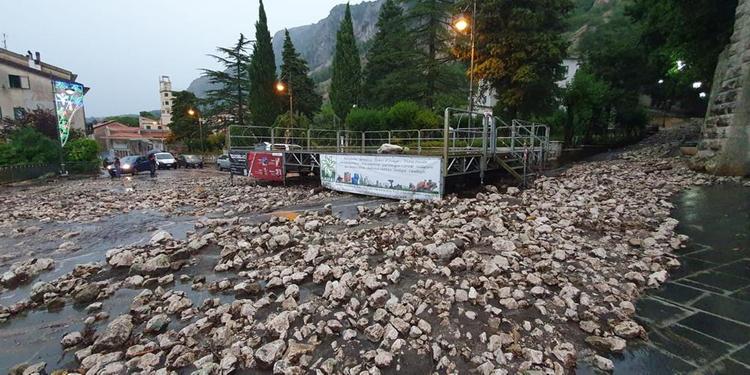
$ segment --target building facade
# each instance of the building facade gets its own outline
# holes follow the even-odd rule
[[[37,51],[34,55],[29,51],[26,56],[18,54],[8,50],[0,48],[0,118],[20,119],[26,112],[38,109],[55,110],[55,98],[53,92],[53,81],[60,81],[76,83],[77,75],[65,69],[54,66],[41,61],[41,56]],[[85,130],[85,112],[82,108],[76,112],[71,120],[71,128],[83,131]]]
[[[132,155],[144,155],[151,151],[167,151],[166,140],[170,131],[165,129],[147,128],[151,126],[149,122],[144,122],[140,127],[133,127],[114,121],[110,121],[94,125],[93,130],[94,139],[95,139],[103,151],[101,156],[108,157],[122,157]]]

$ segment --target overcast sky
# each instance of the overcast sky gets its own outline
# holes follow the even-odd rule
[[[232,44],[242,32],[254,39],[254,25],[258,17],[258,0],[0,0],[0,34],[7,34],[7,48],[23,55],[28,50],[40,52],[43,61],[78,73],[80,82],[91,88],[85,99],[86,116],[99,116],[130,113],[159,108],[158,79],[159,75],[170,75],[174,90],[186,89],[191,81],[199,76],[199,68],[218,69],[216,62],[206,55],[213,52],[216,46],[227,46]],[[346,0],[264,0],[272,36],[277,30],[314,23],[327,16],[331,8]],[[352,0],[352,4],[363,2]]]

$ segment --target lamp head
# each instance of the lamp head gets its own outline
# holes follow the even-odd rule
[[[457,31],[462,32],[466,31],[470,27],[470,23],[466,16],[461,15],[458,19],[457,18],[453,24],[453,26]]]

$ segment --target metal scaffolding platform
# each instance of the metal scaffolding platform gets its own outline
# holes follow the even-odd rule
[[[388,155],[378,154],[378,150],[385,144],[397,145],[403,148],[399,156],[441,157],[442,183],[447,178],[458,176],[477,175],[483,183],[487,172],[499,170],[506,171],[521,183],[526,183],[527,179],[543,168],[549,144],[549,126],[520,120],[504,121],[487,113],[471,112],[449,108],[445,111],[445,119],[443,128],[376,131],[357,131],[318,129],[277,128],[246,126],[229,126],[229,144],[230,154],[241,155],[251,151],[271,151],[283,154],[284,174],[295,172],[302,174],[312,173],[319,174],[321,166],[320,154]]]

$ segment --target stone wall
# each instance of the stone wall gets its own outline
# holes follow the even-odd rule
[[[693,167],[713,174],[743,176],[750,175],[750,0],[740,0],[737,9],[734,32],[729,44],[720,57],[713,83],[708,110],[702,132],[702,140],[699,146],[699,151],[693,161]]]

